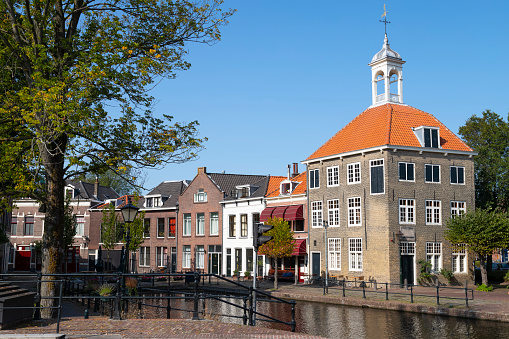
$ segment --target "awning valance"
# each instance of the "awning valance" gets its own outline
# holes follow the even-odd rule
[[[292,254],[294,256],[302,255],[306,255],[307,254],[306,249],[306,239],[296,239],[294,246],[294,250]]]
[[[289,206],[279,206],[273,211],[272,216],[272,218],[280,218],[284,219],[285,212],[288,207]]]
[[[275,207],[268,207],[264,209],[260,215],[260,222],[266,222],[268,219],[269,218],[273,217],[272,216],[273,211],[277,208]]]
[[[285,212],[284,219],[288,221],[299,220],[304,220],[303,213],[303,205],[291,205],[293,206],[288,206],[288,207]]]

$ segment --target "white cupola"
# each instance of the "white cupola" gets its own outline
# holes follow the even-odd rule
[[[384,44],[381,50],[376,54],[368,65],[371,66],[372,74],[372,106],[374,106],[390,102],[399,103],[403,103],[402,66],[405,63],[397,52],[391,49],[388,41],[387,34],[385,34]]]

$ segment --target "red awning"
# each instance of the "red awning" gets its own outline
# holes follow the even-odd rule
[[[289,206],[279,206],[273,211],[272,216],[272,218],[280,218],[284,219],[285,212],[288,207]]]
[[[275,207],[266,207],[262,212],[260,216],[260,222],[266,222],[268,219],[269,218],[273,217],[272,216],[273,211],[277,208]]]
[[[306,239],[296,239],[294,246],[294,250],[292,254],[293,256],[300,255],[306,255]]]
[[[295,205],[291,206],[288,206],[288,207],[285,212],[284,219],[288,221],[299,220],[304,220],[303,213],[303,205]]]

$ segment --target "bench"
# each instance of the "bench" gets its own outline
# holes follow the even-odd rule
[[[295,279],[294,271],[292,270],[278,270],[278,282],[279,280],[284,281],[294,281]],[[269,279],[274,279],[275,273],[275,269],[269,269],[268,276]]]

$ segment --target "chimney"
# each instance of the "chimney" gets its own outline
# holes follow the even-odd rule
[[[205,174],[206,172],[206,167],[198,167],[198,175],[201,174]]]
[[[291,166],[289,165],[287,165],[288,172],[287,175],[287,179],[290,180],[291,176],[290,172]]]
[[[298,167],[298,163],[293,163],[293,169],[292,178],[295,177],[299,174]]]
[[[99,183],[98,176],[96,176],[96,180],[94,184],[94,191],[93,195],[97,198],[98,194]]]

